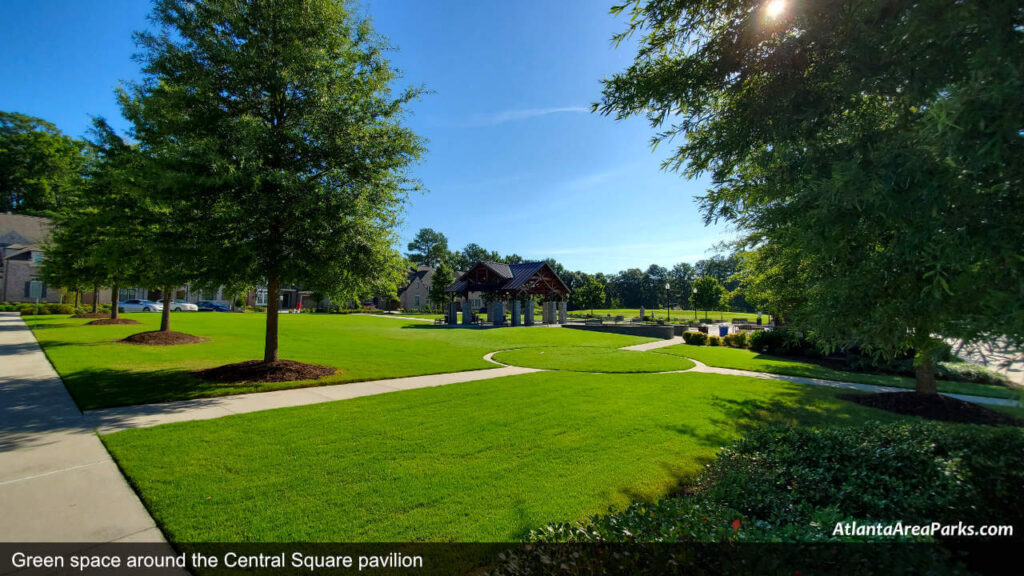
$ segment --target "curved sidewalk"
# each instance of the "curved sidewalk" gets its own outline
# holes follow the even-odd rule
[[[17,313],[0,313],[0,542],[76,542],[103,543],[117,541],[163,542],[163,536],[85,418],[79,411],[29,329]]]

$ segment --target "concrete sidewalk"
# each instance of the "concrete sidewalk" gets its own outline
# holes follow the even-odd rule
[[[815,378],[783,375],[777,374],[725,368],[711,367],[691,358],[696,366],[688,372],[698,372],[749,377],[764,379],[784,381],[798,384],[830,387],[832,388],[872,393],[893,392],[908,392],[912,390],[904,388],[838,381]],[[1018,401],[1009,399],[947,393],[939,393],[942,395],[982,405],[1014,407],[1018,405]]]
[[[163,536],[69,395],[30,331],[17,313],[0,313],[0,542],[89,542],[136,541],[163,542]]]
[[[322,386],[265,392],[154,404],[130,406],[89,411],[84,414],[87,425],[103,434],[125,429],[147,427],[174,422],[211,419],[231,415],[287,407],[307,405],[348,399],[391,392],[526,374],[541,371],[537,369],[510,366],[499,368]]]

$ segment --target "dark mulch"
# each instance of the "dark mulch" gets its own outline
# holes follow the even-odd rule
[[[139,324],[137,320],[123,318],[113,319],[106,317],[87,323],[87,325],[130,325]]]
[[[151,331],[134,334],[123,339],[122,342],[140,345],[156,345],[160,346],[171,345],[192,344],[206,341],[207,339],[184,333],[169,331],[165,332],[157,331]]]
[[[901,414],[917,416],[932,420],[972,424],[1024,426],[1024,420],[972,403],[941,395],[921,395],[914,392],[889,392],[872,394],[843,394],[838,397],[863,405]]]
[[[73,315],[72,318],[109,318],[109,313],[98,312],[94,313],[82,313]]]
[[[204,380],[227,383],[246,382],[282,382],[320,379],[334,374],[337,370],[332,367],[304,363],[287,360],[280,360],[270,363],[254,360],[197,371],[192,373]]]

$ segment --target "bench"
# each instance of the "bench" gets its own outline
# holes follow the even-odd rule
[[[603,320],[599,318],[595,318],[597,319],[586,319],[585,321],[585,325],[601,325],[603,324]]]

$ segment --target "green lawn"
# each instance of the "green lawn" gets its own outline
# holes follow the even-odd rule
[[[207,343],[168,347],[127,345],[118,341],[131,334],[159,328],[159,314],[123,314],[140,321],[143,325],[115,326],[85,326],[88,320],[57,316],[24,317],[81,409],[86,410],[122,405],[149,403],[277,389],[447,372],[494,368],[481,357],[492,351],[529,346],[591,346],[613,348],[644,342],[651,339],[613,334],[545,328],[523,328],[509,329],[435,327],[429,323],[358,315],[283,314],[280,319],[280,358],[338,367],[336,375],[319,381],[228,385],[202,381],[190,375],[190,371],[229,363],[262,358],[265,314],[173,313],[171,329],[207,338]]]
[[[722,321],[729,322],[733,319],[743,318],[752,322],[756,321],[757,313],[718,311],[697,311],[697,319],[703,321],[706,317],[710,320],[717,322]],[[653,315],[657,318],[670,318],[674,321],[694,321],[694,310],[672,310],[670,314],[665,308],[660,309],[645,309],[645,316]],[[596,309],[592,312],[597,316],[622,316],[627,320],[639,316],[639,308],[635,309]],[[590,309],[569,311],[568,316],[573,317],[584,317],[592,314]],[[770,317],[766,313],[762,317],[763,322],[768,323]]]
[[[493,360],[506,364],[528,367],[582,372],[625,373],[649,373],[685,370],[694,367],[693,363],[678,356],[654,352],[626,351],[607,348],[585,347],[576,347],[534,347],[501,352],[493,356]]]
[[[876,374],[841,371],[828,368],[812,363],[762,354],[745,349],[709,346],[695,346],[684,344],[660,349],[658,352],[691,358],[710,366],[764,372],[784,375],[808,377],[913,389],[915,384],[912,378],[888,374]],[[1019,392],[1006,387],[950,381],[939,381],[938,390],[942,392],[1002,398],[1019,398]]]
[[[703,466],[725,444],[767,419],[816,425],[895,420],[896,416],[835,399],[835,390],[745,378],[695,373],[671,374],[594,375],[566,372],[540,373],[386,394],[343,401],[125,431],[102,438],[167,536],[173,541],[507,541],[523,537],[528,530],[553,521],[572,521],[638,500],[662,497]]]

